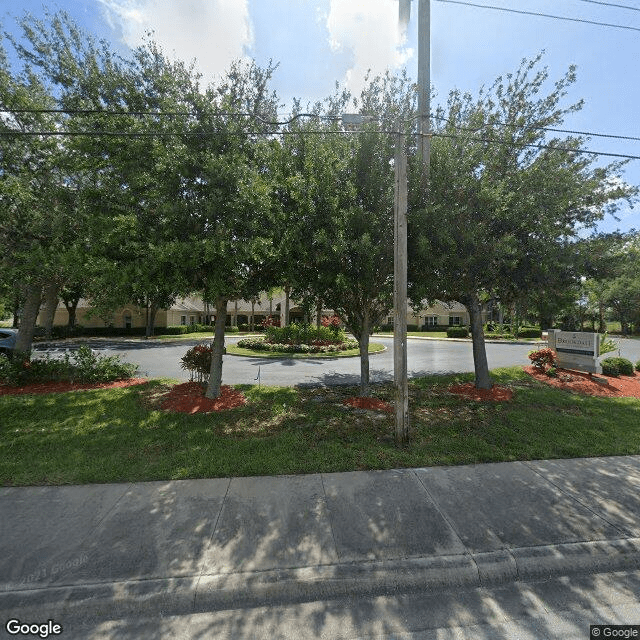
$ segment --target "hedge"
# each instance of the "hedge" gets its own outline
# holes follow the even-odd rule
[[[630,376],[634,375],[634,367],[632,362],[625,358],[619,357],[612,357],[601,360],[602,371],[604,375],[616,377],[620,375],[626,375]]]
[[[533,328],[524,328],[519,330],[518,337],[525,338],[542,338],[542,330]]]
[[[452,338],[467,338],[469,335],[469,331],[467,327],[459,326],[455,326],[447,328],[447,337]]]

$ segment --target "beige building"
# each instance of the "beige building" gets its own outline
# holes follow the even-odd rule
[[[245,324],[259,326],[267,316],[279,317],[283,325],[286,302],[284,293],[275,294],[270,298],[264,293],[254,301],[240,300],[227,302],[227,325],[238,326]],[[145,308],[132,304],[116,309],[110,316],[103,318],[92,312],[89,300],[81,299],[76,310],[76,324],[88,328],[106,327],[129,328],[142,328],[146,326],[147,312]],[[215,321],[215,307],[204,303],[202,299],[196,296],[179,299],[168,309],[158,310],[156,317],[155,326],[159,328],[178,325],[211,324]],[[469,325],[469,315],[463,304],[438,302],[433,305],[426,306],[417,313],[408,306],[407,320],[408,324],[424,327]],[[64,303],[59,303],[54,319],[54,325],[63,326],[68,325],[68,313]],[[303,321],[304,311],[295,300],[290,300],[289,321]],[[331,310],[322,308],[322,315],[329,316],[335,313]],[[391,313],[387,318],[387,324],[393,324],[393,317]],[[42,324],[42,311],[38,318],[38,324]]]

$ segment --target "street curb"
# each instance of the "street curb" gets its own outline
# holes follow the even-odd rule
[[[346,563],[311,567],[210,575],[94,583],[9,591],[6,584],[0,594],[0,614],[26,619],[46,612],[48,617],[120,618],[132,615],[178,615],[211,611],[333,599],[356,596],[367,597],[391,593],[398,594],[419,591],[440,591],[445,589],[489,587],[582,573],[599,573],[640,569],[640,537],[608,541],[580,542],[501,550],[490,552],[399,560]]]

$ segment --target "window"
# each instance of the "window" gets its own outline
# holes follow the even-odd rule
[[[181,318],[180,324],[182,325],[186,325],[186,316],[182,315]]]
[[[194,325],[195,323],[195,316],[190,316],[190,325]]]
[[[132,328],[132,317],[130,313],[126,312],[123,317],[124,323],[124,327],[128,329]]]
[[[426,316],[425,319],[425,325],[431,327],[437,326],[438,324],[438,316]]]
[[[459,316],[449,316],[449,326],[458,326],[462,324],[461,321],[461,317]]]

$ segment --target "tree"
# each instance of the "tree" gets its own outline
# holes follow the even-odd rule
[[[394,138],[379,129],[389,122],[409,121],[414,97],[413,87],[405,75],[397,77],[389,74],[372,79],[355,103],[356,110],[374,121],[353,132],[345,132],[338,124],[294,123],[283,140],[283,167],[278,189],[287,233],[281,248],[285,265],[295,265],[294,294],[316,307],[318,300],[335,310],[359,342],[361,367],[360,394],[366,396],[369,392],[369,338],[375,326],[383,321],[393,302],[393,266]],[[336,119],[352,105],[350,93],[338,89],[334,95],[315,107],[315,113],[325,112]]]
[[[446,108],[440,107],[436,110],[429,191],[412,188],[410,219],[410,294],[415,305],[424,299],[459,300],[470,312],[476,387],[485,389],[492,387],[486,356],[481,312],[483,299],[494,297],[504,301],[516,301],[521,294],[554,282],[553,295],[561,283],[575,282],[576,275],[571,266],[579,231],[593,226],[608,211],[614,211],[620,198],[632,196],[636,191],[615,180],[622,164],[594,167],[592,156],[581,153],[583,138],[547,139],[544,127],[558,127],[569,114],[581,108],[582,102],[564,108],[560,103],[576,77],[573,66],[548,95],[541,95],[548,77],[547,69],[537,69],[540,56],[531,61],[524,60],[517,73],[498,78],[489,90],[482,89],[477,99],[451,91]],[[421,184],[414,176],[413,185]]]
[[[270,162],[274,142],[263,136],[270,129],[263,121],[275,120],[278,100],[268,86],[275,67],[262,68],[254,63],[235,63],[219,85],[208,87],[204,94],[194,93],[190,96],[195,116],[185,130],[184,143],[186,150],[181,167],[182,185],[175,230],[182,247],[184,264],[188,267],[192,289],[203,291],[205,299],[215,301],[216,318],[211,370],[206,396],[212,398],[220,396],[227,302],[231,299],[251,299],[274,284],[270,279],[266,264],[272,257],[275,228],[272,222],[272,177]]]

